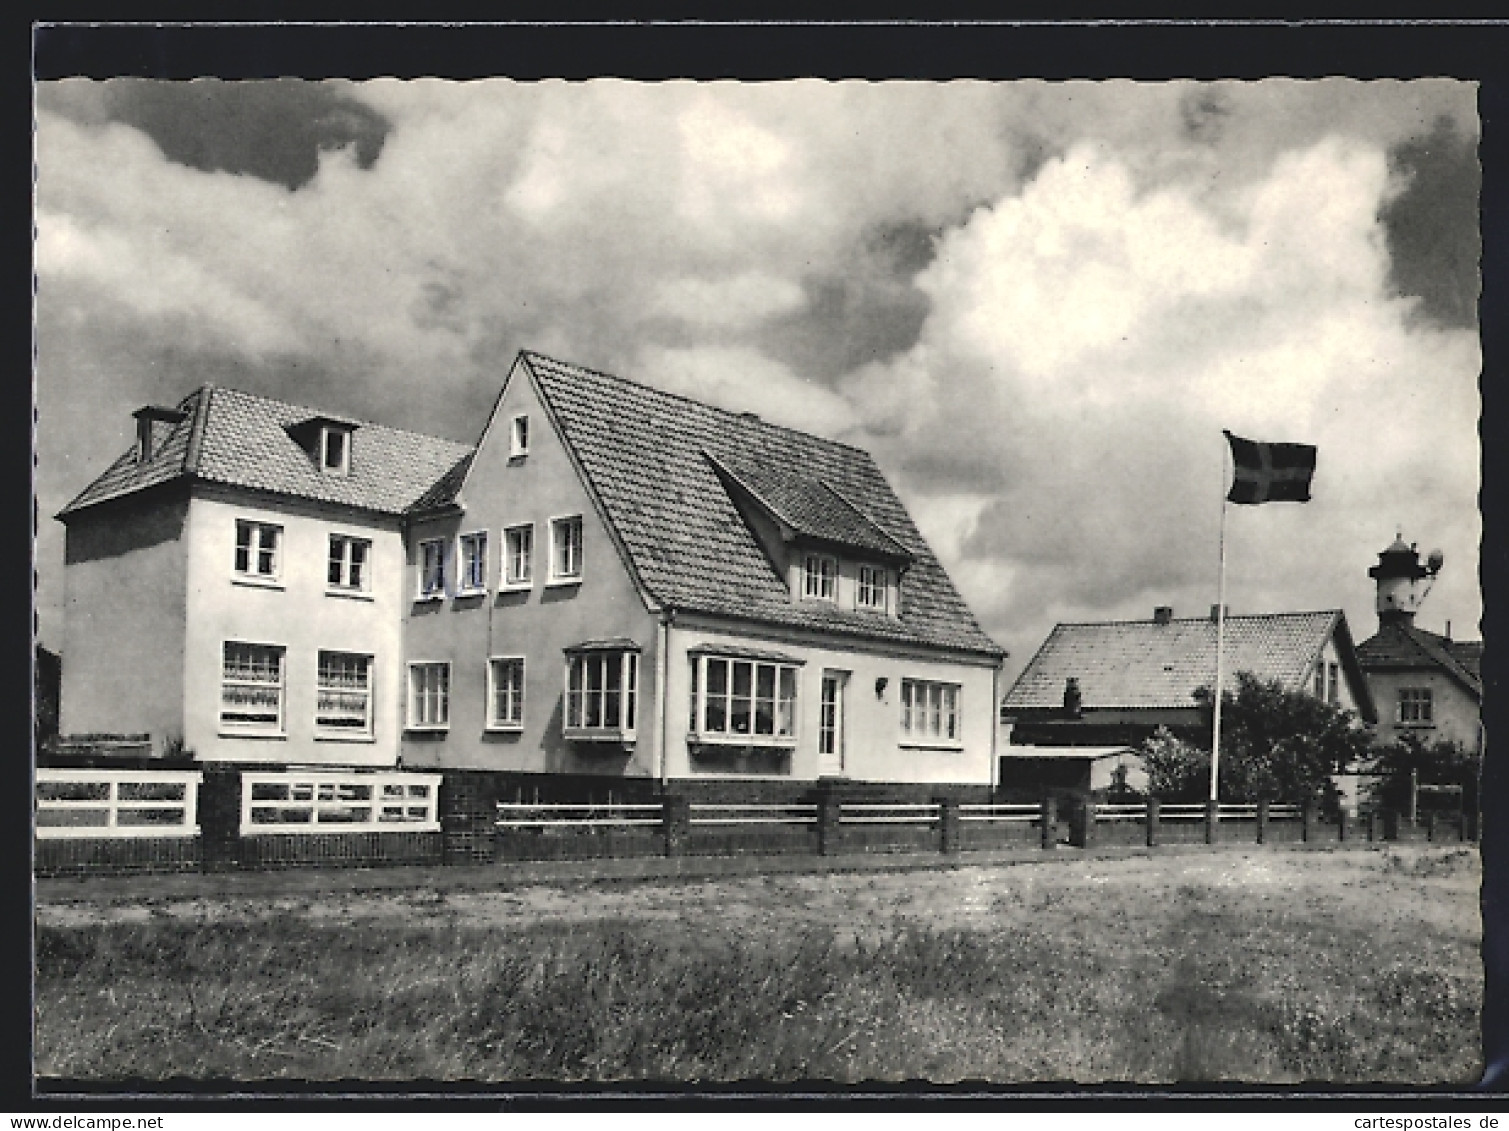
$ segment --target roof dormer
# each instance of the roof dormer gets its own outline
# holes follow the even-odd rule
[[[344,477],[350,473],[352,462],[352,444],[353,434],[359,425],[355,422],[328,416],[313,416],[288,426],[288,432],[311,459],[320,474],[336,477]]]

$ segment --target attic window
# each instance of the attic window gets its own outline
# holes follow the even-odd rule
[[[325,425],[320,430],[319,455],[321,470],[327,474],[343,476],[349,474],[350,458],[350,433],[349,429],[333,425]]]
[[[528,455],[530,434],[529,429],[529,417],[525,414],[520,414],[512,417],[510,431],[510,457],[521,457]]]

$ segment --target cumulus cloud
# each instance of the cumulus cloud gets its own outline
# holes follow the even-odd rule
[[[1476,618],[1477,342],[1462,299],[1473,219],[1462,185],[1477,129],[1470,88],[1458,83],[669,83],[376,81],[219,90],[188,119],[184,91],[70,82],[44,88],[37,132],[39,503],[50,515],[128,441],[130,410],[147,401],[174,401],[205,379],[469,441],[516,349],[532,348],[874,449],[984,624],[1023,662],[1056,618],[1144,614],[1156,602],[1199,608],[1213,600],[1222,429],[1320,445],[1315,502],[1232,514],[1230,603],[1244,609],[1346,606],[1360,636],[1372,629],[1366,568],[1397,527],[1448,552],[1448,569],[1426,609],[1462,625]],[[60,595],[60,532],[44,521],[40,549],[44,639]],[[1427,252],[1436,222],[1456,233],[1449,264]]]

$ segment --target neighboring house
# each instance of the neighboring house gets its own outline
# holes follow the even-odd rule
[[[138,444],[58,515],[68,528],[63,732],[150,732],[157,747],[178,737],[203,760],[310,765],[395,765],[668,778],[782,777],[989,784],[992,774],[1001,649],[983,633],[871,458],[861,450],[524,352],[513,366],[475,449],[207,386],[173,409],[141,409]]]
[[[1438,559],[1422,566],[1415,548],[1398,539],[1379,555],[1379,563],[1368,572],[1376,579],[1379,632],[1358,646],[1358,657],[1381,713],[1377,739],[1386,743],[1412,735],[1427,743],[1445,740],[1457,742],[1467,749],[1481,752],[1483,746],[1481,658],[1482,641],[1460,641],[1416,627],[1413,620],[1429,586],[1420,584],[1433,578],[1439,567]]]
[[[863,781],[991,783],[1001,649],[983,633],[870,456],[853,447],[698,403],[641,384],[523,353],[513,365],[471,462],[425,498],[410,520],[407,644],[410,707],[403,752],[404,764],[673,778],[841,776]]]
[[[1002,722],[1012,725],[1011,745],[1098,746],[1138,743],[1163,725],[1182,737],[1209,744],[1210,710],[1195,694],[1214,687],[1217,634],[1216,616],[1174,619],[1170,608],[1159,607],[1150,621],[1058,624],[1001,703]],[[1377,715],[1342,611],[1225,616],[1224,686],[1233,688],[1237,673],[1246,672],[1294,691],[1305,691],[1373,722]]]
[[[65,526],[65,629],[61,724],[63,735],[148,733],[158,755],[179,740],[201,760],[302,765],[395,765],[402,722],[403,519],[408,507],[470,452],[467,446],[324,414],[226,388],[204,386],[172,409],[149,407],[137,411],[137,443],[58,514]]]

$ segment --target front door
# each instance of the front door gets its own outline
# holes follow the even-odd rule
[[[837,776],[845,773],[844,743],[844,692],[848,673],[841,671],[824,671],[822,675],[820,701],[818,758],[818,772],[820,776]]]

